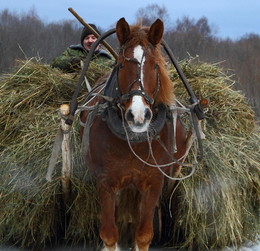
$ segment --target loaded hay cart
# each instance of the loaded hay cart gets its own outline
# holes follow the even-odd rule
[[[81,157],[77,120],[73,125],[70,132],[70,143],[73,170],[62,173],[62,162],[59,156],[51,181],[47,182],[45,176],[59,123],[58,106],[69,101],[75,89],[75,77],[50,67],[33,58],[19,63],[18,67],[10,74],[3,75],[0,80],[0,111],[1,115],[0,148],[1,159],[0,176],[0,238],[2,243],[38,249],[48,245],[54,245],[62,240],[71,245],[82,243],[87,246],[99,242],[97,230],[99,210],[94,179],[88,171],[83,168]],[[203,126],[206,137],[204,141],[204,159],[191,177],[180,182],[173,188],[165,190],[161,198],[162,217],[160,235],[164,245],[184,249],[197,250],[216,249],[231,245],[239,246],[248,241],[257,241],[259,225],[259,194],[260,174],[259,127],[255,121],[255,116],[242,94],[232,89],[233,82],[218,65],[201,63],[197,58],[190,58],[180,63],[182,69],[197,96],[207,98],[210,104]],[[188,95],[176,70],[169,65],[169,71],[179,100],[187,106]],[[91,73],[106,74],[92,62],[88,70],[90,83],[96,81]],[[81,91],[78,101],[83,101],[85,90]],[[63,179],[69,177],[69,182]]]

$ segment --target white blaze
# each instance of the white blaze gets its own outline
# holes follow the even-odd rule
[[[133,54],[134,58],[138,60],[139,63],[141,63],[141,69],[140,78],[142,79],[140,79],[143,86],[143,67],[145,60],[144,52],[141,46],[139,45],[135,47],[134,50]]]
[[[146,121],[146,123],[144,123],[145,119],[145,112],[148,107],[149,109],[149,106],[143,101],[142,96],[138,95],[134,95],[132,99],[132,103],[128,109],[131,109],[132,113],[134,117],[134,123],[139,123],[139,127],[136,127],[133,123],[129,124],[129,125],[134,132],[143,132],[147,130],[149,126],[149,121]],[[144,51],[142,47],[142,46],[139,45],[134,48],[133,55],[133,56],[140,64],[140,79],[137,80],[143,85],[143,76],[144,76],[143,72],[143,68],[145,61]],[[144,125],[140,127],[140,124]],[[140,86],[139,89],[140,91]]]
[[[145,105],[144,104],[141,96],[133,96],[131,108],[132,109],[132,113],[135,117],[135,121],[138,122],[142,123],[144,119],[145,111],[145,110],[147,106]]]

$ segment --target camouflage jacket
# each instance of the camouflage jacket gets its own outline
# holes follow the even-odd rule
[[[63,71],[69,73],[70,73],[82,70],[81,69],[80,61],[84,62],[88,54],[88,52],[84,49],[82,45],[78,44],[79,45],[72,45],[65,50],[60,56],[56,58],[51,62],[51,66],[54,67],[59,68]],[[105,51],[101,49],[97,51],[96,51],[91,60],[93,62],[99,65],[110,67],[112,67],[115,63],[111,56]]]

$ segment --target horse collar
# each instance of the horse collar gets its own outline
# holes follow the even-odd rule
[[[156,115],[155,113],[154,119],[153,119],[148,131],[147,132],[139,133],[135,133],[130,130],[127,124],[124,120],[124,118],[123,114],[119,115],[117,110],[113,107],[108,107],[106,112],[105,114],[105,118],[108,126],[112,133],[122,140],[126,140],[132,143],[139,143],[147,141],[149,136],[150,139],[154,139],[161,131],[165,124],[167,117],[167,109],[168,109],[165,105],[161,104],[159,104],[157,108],[158,111]],[[121,113],[123,112],[122,107],[118,104],[120,110],[121,107]]]

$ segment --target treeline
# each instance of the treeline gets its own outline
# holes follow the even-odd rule
[[[260,116],[260,36],[257,34],[246,34],[238,40],[224,39],[217,37],[215,33],[214,28],[210,26],[207,19],[204,16],[197,20],[186,17],[176,21],[174,25],[170,25],[169,15],[166,8],[155,5],[150,5],[145,8],[139,9],[136,14],[136,19],[140,21],[145,25],[149,25],[158,17],[162,19],[166,25],[166,30],[164,38],[170,46],[178,60],[182,60],[188,57],[189,55],[194,57],[198,55],[201,61],[212,63],[223,62],[219,65],[230,74],[234,74],[235,88],[242,90],[247,97],[250,104],[255,110],[258,116]],[[49,23],[47,24],[38,17],[36,12],[32,10],[27,13],[22,15],[18,15],[7,10],[0,11],[0,74],[9,71],[13,68],[16,59],[22,59],[34,57],[41,57],[42,61],[48,63],[55,57],[61,53],[69,44],[78,44],[82,27],[77,20],[67,20],[56,23]],[[108,41],[113,47],[117,48],[116,37],[111,37]],[[101,31],[103,27],[99,27]]]
[[[34,57],[38,57],[42,58],[44,62],[50,62],[53,58],[56,55],[63,50],[71,43],[77,43],[80,32],[80,25],[75,21],[65,21],[58,23],[45,24],[37,15],[35,11],[31,10],[27,14],[21,15],[16,15],[15,13],[11,13],[7,10],[3,10],[0,14],[0,56],[0,72],[4,72],[10,70],[13,66],[16,59],[22,59]]]
[[[187,53],[194,57],[194,56],[199,55],[200,60],[205,62],[214,63],[222,62],[219,64],[228,75],[232,75],[235,82],[234,87],[239,90],[242,90],[247,97],[249,104],[254,108],[259,118],[260,114],[260,36],[256,34],[247,34],[238,40],[234,41],[230,39],[221,39],[215,36],[205,17],[198,20],[192,20],[185,18],[178,22],[175,30],[171,31],[167,34],[167,40],[174,52],[181,60],[187,57]]]

